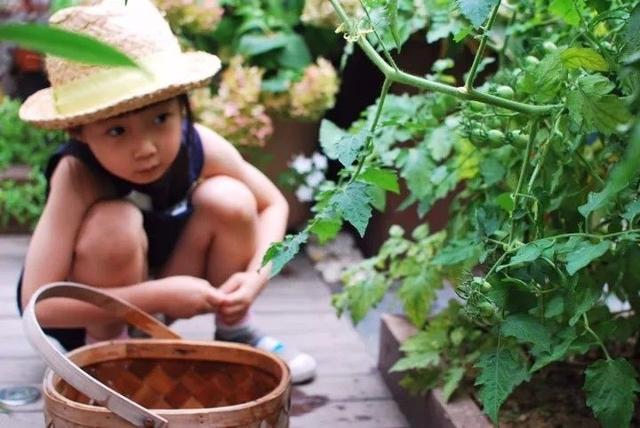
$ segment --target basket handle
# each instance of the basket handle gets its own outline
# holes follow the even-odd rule
[[[181,339],[178,335],[154,318],[136,307],[121,299],[92,287],[70,282],[55,282],[42,287],[35,292],[24,311],[23,318],[24,329],[29,340],[56,374],[78,390],[137,427],[152,428],[164,428],[168,426],[168,421],[162,417],[157,415],[101,383],[81,369],[49,342],[37,320],[35,313],[35,304],[48,298],[57,297],[73,298],[94,304],[124,319],[131,324],[155,338],[164,339]]]

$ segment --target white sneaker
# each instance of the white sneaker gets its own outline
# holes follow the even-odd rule
[[[286,362],[291,372],[291,379],[293,384],[305,383],[311,380],[315,377],[317,364],[313,357],[297,350],[286,347],[281,341],[269,336],[263,336],[254,347],[259,349],[274,353]]]

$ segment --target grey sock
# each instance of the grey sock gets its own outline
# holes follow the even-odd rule
[[[247,344],[254,347],[263,336],[263,334],[256,328],[250,325],[245,325],[237,328],[224,328],[216,327],[215,335],[214,339],[216,340],[240,343]]]

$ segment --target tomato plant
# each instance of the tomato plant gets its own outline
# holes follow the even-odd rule
[[[422,216],[438,201],[457,189],[446,230],[431,233],[425,223],[410,234],[395,226],[377,255],[351,268],[344,276],[345,289],[334,297],[334,305],[357,321],[395,285],[408,317],[421,331],[402,346],[406,356],[393,369],[408,372],[404,385],[421,392],[440,385],[448,398],[465,379],[474,381],[486,413],[497,423],[501,405],[517,386],[549,364],[595,354],[584,370],[586,402],[603,427],[629,426],[640,385],[632,361],[639,347],[640,269],[634,261],[640,254],[639,191],[640,157],[640,8],[637,1],[557,0],[524,0],[510,3],[498,0],[425,0],[430,18],[427,42],[453,38],[453,44],[474,40],[475,58],[462,82],[446,74],[452,58],[441,60],[427,77],[411,75],[399,69],[389,52],[400,47],[393,39],[396,1],[363,0],[364,17],[348,17],[338,0],[330,0],[344,23],[339,28],[350,42],[357,44],[385,76],[379,99],[346,131],[324,120],[320,137],[324,153],[344,166],[335,182],[327,182],[315,196],[315,216],[302,231],[270,247],[264,262],[272,261],[274,275],[313,234],[321,241],[332,239],[346,220],[363,236],[373,209],[384,209],[384,194],[398,191],[402,179],[411,193],[402,207],[416,206]],[[451,282],[460,298],[441,313],[429,318],[429,308],[445,279]],[[399,82],[424,90],[415,96],[388,95],[389,87]],[[477,85],[478,75],[490,61],[498,63],[497,71]],[[611,309],[606,302],[614,297],[622,303],[622,310]]]

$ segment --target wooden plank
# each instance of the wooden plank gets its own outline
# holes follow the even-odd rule
[[[14,412],[10,414],[0,414],[0,428],[26,428],[43,427],[45,426],[44,415],[40,412]]]
[[[8,358],[0,360],[0,378],[4,384],[5,383],[25,384],[40,383],[42,380],[46,366],[43,360],[38,357],[35,358]]]
[[[326,397],[332,401],[348,401],[380,399],[390,399],[391,395],[379,374],[375,373],[369,374],[357,374],[350,376],[320,376],[309,384],[294,387],[308,396]]]
[[[300,416],[291,417],[291,428],[319,428],[323,427],[340,428],[401,428],[408,427],[407,423],[395,404],[392,400],[382,400],[359,401],[353,402],[329,402],[325,405]]]

